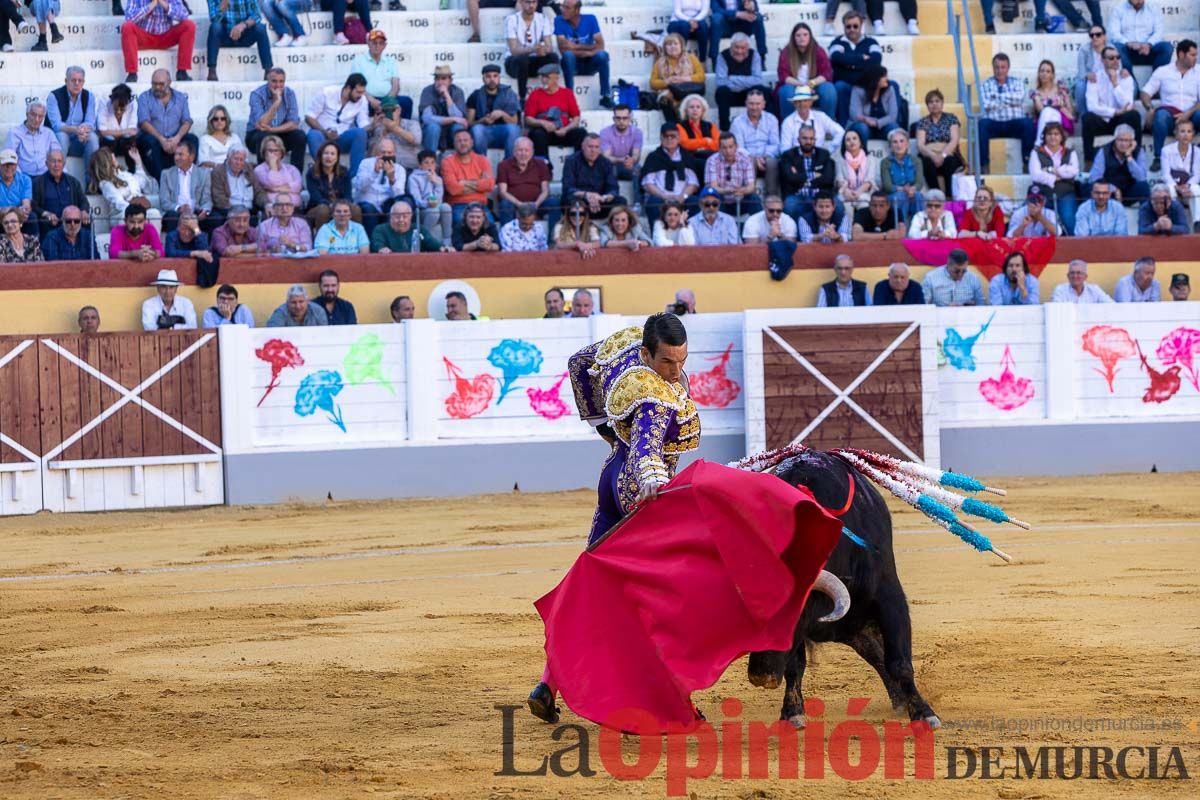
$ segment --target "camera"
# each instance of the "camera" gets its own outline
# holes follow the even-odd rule
[[[689,309],[686,303],[676,301],[671,307],[671,312],[678,316],[684,315],[689,313]]]
[[[395,163],[395,156],[388,156],[384,155],[386,156],[381,156],[381,160],[386,163]]]
[[[164,311],[158,317],[156,321],[156,326],[158,330],[168,330],[173,328],[177,324],[181,324],[185,322],[184,316],[169,314]]]

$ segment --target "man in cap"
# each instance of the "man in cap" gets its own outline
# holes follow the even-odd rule
[[[516,11],[506,18],[505,27],[506,41],[510,54],[505,61],[505,68],[509,76],[518,79],[518,95],[522,100],[526,99],[528,78],[547,64],[558,64],[560,58],[553,48],[553,26],[548,17],[538,11],[538,0],[519,0]]]
[[[433,152],[450,149],[455,133],[467,127],[466,106],[463,90],[453,83],[453,71],[449,65],[439,65],[434,70],[432,83],[423,89],[419,97],[418,111],[422,127],[422,148]]]
[[[780,152],[799,146],[799,131],[804,128],[812,128],[816,136],[815,142],[818,147],[833,152],[840,151],[845,129],[825,113],[814,108],[817,93],[809,86],[800,86],[792,97],[794,112],[785,118],[781,124],[779,138]]]
[[[549,63],[541,67],[538,72],[542,87],[531,92],[525,102],[524,113],[529,137],[534,143],[535,155],[548,159],[550,146],[579,148],[587,134],[581,125],[581,113],[573,91],[560,87],[560,69],[558,63]]]
[[[1190,283],[1188,274],[1184,273],[1176,273],[1172,275],[1169,289],[1170,294],[1174,301],[1188,301],[1190,294]]]
[[[1058,232],[1058,222],[1054,211],[1046,208],[1046,194],[1042,185],[1034,184],[1028,188],[1025,205],[1015,210],[1011,217],[1007,233],[1009,238],[1055,236]]]
[[[143,302],[141,315],[143,330],[148,331],[178,329],[194,329],[198,326],[193,304],[185,297],[177,296],[178,289],[181,284],[175,270],[162,269],[151,284],[156,287],[156,294]]]
[[[467,121],[474,139],[476,152],[486,156],[488,148],[502,146],[506,157],[511,157],[516,140],[520,135],[519,118],[521,110],[520,101],[515,92],[508,86],[501,83],[501,68],[495,64],[486,64],[482,70],[482,86],[474,91],[466,101]]]
[[[395,59],[382,57],[388,42],[386,33],[380,28],[375,28],[367,34],[368,52],[357,54],[351,63],[350,72],[361,74],[367,79],[366,93],[367,99],[373,114],[378,114],[386,100],[400,105],[402,117],[407,118],[412,115],[412,102],[410,98],[401,96],[398,63]]]
[[[641,170],[641,185],[644,192],[644,207],[648,223],[652,225],[657,220],[663,205],[672,201],[685,204],[690,212],[695,212],[695,195],[700,187],[700,182],[694,171],[687,167],[680,146],[678,125],[665,121],[660,128],[660,146],[649,154]]]
[[[711,186],[707,186],[699,193],[700,215],[689,220],[689,224],[693,231],[696,245],[701,246],[732,245],[741,243],[736,220],[730,215],[721,210],[722,199],[721,193]]]
[[[32,235],[36,230],[36,223],[32,221],[32,182],[30,177],[19,169],[19,157],[14,149],[5,149],[0,152],[0,208],[14,207],[22,221],[24,231]]]

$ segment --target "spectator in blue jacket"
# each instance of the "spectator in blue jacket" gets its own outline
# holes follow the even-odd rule
[[[1164,184],[1158,183],[1152,187],[1149,199],[1140,205],[1138,219],[1138,234],[1143,235],[1184,235],[1192,232],[1187,211],[1181,203],[1171,197],[1169,188]]]
[[[828,51],[833,70],[834,86],[837,91],[837,104],[835,120],[844,126],[849,116],[850,95],[853,87],[861,85],[868,69],[882,65],[882,49],[875,38],[865,35],[866,17],[857,11],[851,10],[842,15],[844,34],[836,37],[830,44]]]
[[[92,260],[98,260],[99,256],[91,229],[83,226],[83,212],[76,206],[70,205],[63,209],[62,224],[48,232],[42,242],[43,255],[46,261]]]
[[[924,305],[924,296],[921,284],[911,280],[908,266],[902,262],[895,262],[889,267],[887,280],[878,281],[874,288],[872,302],[873,306],[900,305]]]

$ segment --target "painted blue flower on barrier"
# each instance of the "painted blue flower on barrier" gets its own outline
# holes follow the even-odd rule
[[[329,415],[328,419],[345,432],[346,428],[342,418],[340,406],[335,402],[335,398],[343,389],[343,378],[337,371],[321,370],[304,377],[297,390],[294,407],[295,413],[301,416],[310,416],[318,409],[326,411]]]
[[[995,317],[994,311],[977,333],[969,337],[963,337],[955,328],[948,328],[942,346],[944,356],[951,366],[959,370],[973,371],[977,368],[973,352],[973,348],[978,340],[986,331]]]
[[[539,348],[532,343],[522,340],[504,339],[489,352],[488,361],[501,371],[503,378],[499,397],[496,402],[500,404],[512,389],[518,378],[538,373],[542,365],[543,357]]]

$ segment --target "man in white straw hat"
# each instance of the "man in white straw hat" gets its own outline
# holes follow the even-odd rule
[[[196,316],[193,304],[185,297],[177,296],[178,288],[181,284],[175,270],[161,269],[151,285],[156,287],[156,294],[144,301],[142,308],[142,328],[147,331],[178,329],[195,329],[197,325]]]

